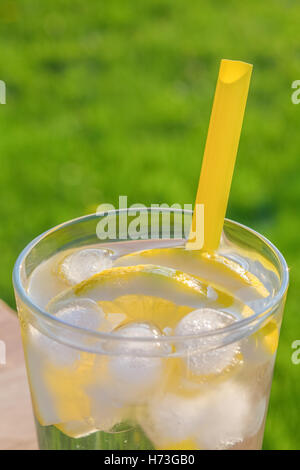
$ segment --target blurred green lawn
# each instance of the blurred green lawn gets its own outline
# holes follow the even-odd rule
[[[300,277],[299,211],[300,195],[299,175],[300,165],[300,107],[291,103],[291,83],[300,77],[299,2],[290,0],[215,1],[187,2],[176,0],[143,0],[127,2],[116,0],[106,2],[75,0],[22,0],[0,0],[0,78],[7,83],[7,105],[0,105],[0,239],[2,266],[0,270],[0,296],[14,306],[11,278],[12,267],[19,252],[34,236],[63,221],[93,211],[98,204],[106,202],[117,204],[119,195],[128,195],[128,203],[192,203],[194,199],[220,58],[241,59],[255,64],[228,212],[229,217],[249,225],[271,239],[284,252],[291,270],[291,283],[274,378],[264,444],[265,449],[299,449],[299,437],[300,367],[291,364],[291,341],[300,338],[297,293]]]

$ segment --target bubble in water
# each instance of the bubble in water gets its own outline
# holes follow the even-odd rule
[[[88,248],[74,252],[66,256],[61,263],[58,270],[60,277],[69,284],[74,285],[82,281],[87,279],[93,275],[98,273],[105,269],[111,268],[112,264],[112,251],[105,249]]]
[[[185,360],[189,368],[194,374],[199,375],[218,374],[233,362],[236,355],[239,350],[239,345],[235,343],[224,346],[220,345],[221,338],[214,335],[182,341],[176,341],[176,350],[182,353]],[[190,313],[183,318],[178,324],[175,330],[175,335],[183,336],[188,335],[196,335],[207,332],[212,332],[230,325],[235,320],[232,316],[226,313],[209,308],[201,308]]]

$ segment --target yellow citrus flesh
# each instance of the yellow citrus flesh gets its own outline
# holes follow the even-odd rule
[[[98,301],[98,304],[102,309],[108,318],[109,314],[111,319],[116,315],[123,314],[123,321],[117,326],[121,326],[129,322],[150,322],[155,324],[162,330],[167,327],[174,328],[181,319],[181,318],[189,313],[193,310],[192,307],[178,305],[171,301],[161,298],[153,296],[135,295],[125,295],[117,298],[113,301]]]
[[[258,341],[262,342],[263,346],[269,354],[273,355],[276,351],[278,346],[279,336],[279,329],[277,324],[275,320],[272,320],[267,323],[267,325],[262,328],[258,333]]]
[[[90,416],[90,400],[84,388],[94,382],[93,371],[93,362],[90,357],[89,353],[83,352],[79,361],[71,367],[59,367],[51,363],[47,364],[44,371],[44,380],[50,394],[52,395],[55,408],[59,417],[59,422],[82,421]]]

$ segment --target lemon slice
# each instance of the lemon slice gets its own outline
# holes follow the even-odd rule
[[[74,301],[79,298],[88,298],[97,302],[102,301],[109,301],[114,299],[123,295],[137,295],[160,296],[180,304],[188,305],[195,308],[207,298],[207,285],[198,278],[174,269],[149,264],[125,267],[116,267],[105,270],[74,286],[66,290],[57,296],[48,304],[47,308],[51,311],[59,302]],[[233,301],[232,297],[218,290],[216,297],[225,304],[230,305]]]
[[[117,298],[113,301],[99,301],[98,303],[109,320],[112,322],[115,316],[121,320],[118,326],[121,326],[131,321],[136,322],[148,322],[156,324],[162,331],[167,327],[173,329],[181,319],[184,316],[194,310],[190,307],[182,305],[178,305],[171,301],[155,296],[133,295],[125,295]]]
[[[145,264],[149,263],[157,265],[162,265],[171,268],[181,270],[199,278],[203,282],[216,287],[229,292],[246,302],[260,298],[264,298],[270,295],[270,293],[259,279],[236,262],[216,253],[210,253],[193,250],[187,250],[183,247],[175,247],[177,248],[152,249],[136,252],[120,257],[115,264],[117,266],[129,266],[139,264]]]
[[[90,415],[90,400],[86,392],[85,387],[89,385],[93,379],[92,367],[83,360],[71,367],[59,367],[50,362],[44,362],[42,366],[36,371],[39,375],[39,382],[33,377],[29,377],[33,406],[37,420],[41,425],[46,426],[51,424],[56,426],[63,432],[71,437],[78,437],[89,434],[92,430],[91,425],[87,423],[87,419]]]
[[[82,352],[80,360],[73,367],[59,367],[51,363],[47,364],[44,370],[43,377],[44,382],[51,396],[53,404],[59,418],[58,423],[65,423],[73,421],[83,421],[90,416],[90,400],[85,390],[86,387],[94,381],[93,372],[93,363],[92,356],[88,353]]]
[[[141,280],[141,289],[147,289],[147,285],[156,282],[160,284],[165,283],[164,287],[171,286],[191,294],[196,294],[197,297],[205,297],[207,293],[207,284],[196,277],[188,275],[181,271],[160,266],[150,265],[140,265],[125,267],[118,267],[106,270],[93,276],[74,287],[74,291],[77,296],[81,296],[87,292],[91,295],[93,292],[97,297],[98,287],[117,289],[117,292],[126,289],[126,294],[132,286],[136,291],[137,285]],[[101,300],[97,298],[95,300]]]
[[[173,328],[183,315],[194,309],[205,306],[235,312],[239,314],[243,311],[244,305],[225,291],[214,289],[196,276],[192,276],[181,271],[170,268],[148,264],[124,267],[115,267],[101,272],[59,294],[46,306],[50,312],[58,306],[72,301],[75,305],[77,299],[87,298],[96,302],[112,320],[115,313],[120,317],[115,319],[116,326],[123,324],[130,319],[141,321],[152,321],[163,329],[166,327]],[[182,310],[177,307],[187,307]]]

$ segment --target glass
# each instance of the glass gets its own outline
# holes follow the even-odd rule
[[[195,331],[166,328],[163,335],[149,333],[149,325],[138,323],[146,334],[123,336],[121,328],[114,331],[96,331],[91,327],[68,321],[45,305],[59,292],[64,298],[66,290],[57,282],[58,270],[40,270],[53,259],[65,259],[65,254],[83,247],[100,248],[112,254],[112,259],[117,265],[121,256],[141,250],[158,249],[183,249],[192,213],[188,211],[151,208],[152,220],[147,209],[140,209],[139,233],[134,240],[128,238],[128,230],[124,226],[124,213],[128,214],[128,224],[135,219],[137,208],[86,216],[65,223],[50,230],[33,240],[21,253],[15,265],[13,277],[27,369],[33,404],[40,449],[183,449],[257,449],[261,448],[274,364],[288,283],[288,268],[282,255],[271,243],[258,233],[233,221],[226,220],[217,258],[199,258],[190,251],[191,263],[187,265],[193,276],[200,274],[208,286],[199,305],[185,292],[189,309],[179,301],[183,313],[191,315],[199,306],[213,308],[216,303],[212,269],[217,264],[218,283],[225,286],[218,298],[223,304],[221,312],[227,319],[224,324],[216,323],[218,327],[198,332],[196,320]],[[182,275],[177,272],[173,296],[181,295],[182,279],[185,283],[184,289],[203,288],[201,279]],[[227,292],[230,282],[244,282],[251,287],[238,290],[238,296],[228,308],[226,303],[231,296]],[[109,241],[98,239],[104,229],[98,223],[113,219],[115,231]],[[159,327],[171,303],[162,304],[161,296],[154,296],[160,303],[151,307],[154,315],[160,312]],[[173,267],[186,272],[185,258],[172,259]],[[147,260],[149,270],[160,276],[170,273],[167,268],[151,268]],[[165,218],[168,228],[153,229],[154,222]],[[254,298],[249,293],[260,290],[269,292]],[[233,322],[227,318],[234,309],[239,312]],[[227,274],[233,267],[234,272],[228,284]],[[30,286],[35,275],[36,288],[30,291]],[[176,310],[177,322],[185,315]],[[159,280],[155,287],[161,295],[161,286]],[[123,295],[129,289],[126,276],[125,285]],[[112,379],[112,364],[117,372]],[[186,252],[175,251],[181,255],[186,256]],[[135,299],[134,308],[139,304]]]

